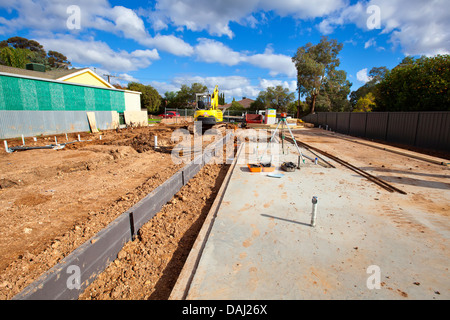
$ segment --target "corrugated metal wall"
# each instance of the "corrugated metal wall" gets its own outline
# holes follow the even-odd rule
[[[26,137],[40,135],[49,135],[54,134],[90,131],[89,124],[86,111],[16,111],[0,110],[0,138],[3,139],[19,137],[23,134]],[[95,111],[95,116],[97,128],[101,130],[114,129],[116,124],[113,117],[113,111]]]
[[[450,112],[377,112],[369,113],[332,112],[328,113],[318,113],[301,118],[304,122],[312,123],[316,126],[320,125],[324,126],[326,125],[334,131],[345,134],[371,139],[381,140],[429,149],[450,152]]]

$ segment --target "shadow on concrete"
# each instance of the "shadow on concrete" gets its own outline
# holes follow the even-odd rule
[[[311,225],[310,223],[306,223],[293,220],[282,218],[275,216],[265,214],[261,214],[261,216],[272,218],[284,221],[289,222],[306,226],[311,227]]]
[[[450,179],[450,175],[432,174],[424,173],[415,171],[414,169],[412,170],[397,170],[385,168],[373,167],[362,167],[359,169],[366,171],[377,171],[389,173],[396,173],[408,175],[416,175],[420,176],[437,178]]]
[[[448,183],[439,182],[435,181],[430,181],[405,177],[382,176],[377,177],[381,179],[391,183],[396,183],[414,186],[418,187],[431,188],[447,190],[450,190],[450,184]]]

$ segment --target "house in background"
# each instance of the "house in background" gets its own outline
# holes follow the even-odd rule
[[[256,101],[245,97],[243,97],[243,99],[239,101],[235,101],[238,103],[242,105],[245,109],[249,109],[252,102]],[[222,106],[219,106],[219,107],[222,111],[226,111],[230,106],[231,108],[232,103],[229,103]]]
[[[91,130],[87,119],[87,112],[95,112],[96,125],[99,130],[116,129],[121,123],[121,118],[125,124],[148,125],[148,118],[147,111],[141,111],[140,92],[121,90],[115,88],[89,68],[62,70],[54,70],[45,72],[42,65],[29,64],[26,69],[14,68],[0,65],[0,138],[7,138],[18,137],[22,135],[27,136],[85,131]]]

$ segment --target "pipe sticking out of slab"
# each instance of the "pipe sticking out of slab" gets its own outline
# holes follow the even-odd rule
[[[311,222],[311,226],[314,227],[315,227],[316,217],[317,210],[317,206],[318,198],[315,196],[313,196],[312,201],[312,209]]]

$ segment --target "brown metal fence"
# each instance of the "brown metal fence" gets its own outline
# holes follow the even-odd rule
[[[380,140],[433,150],[450,152],[450,112],[383,112],[363,113],[341,112],[328,112],[326,113],[318,113],[309,115],[302,118],[304,122],[312,123],[316,126],[321,126],[340,133],[371,139]]]

